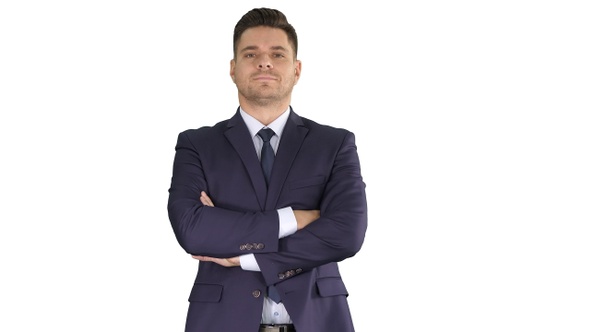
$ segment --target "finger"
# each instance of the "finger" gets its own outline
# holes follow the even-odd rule
[[[202,191],[201,194],[200,199],[202,203],[203,204],[207,206],[214,206],[212,201],[208,195],[207,195],[205,191]]]
[[[209,200],[205,197],[200,197],[200,200],[203,205],[208,206],[212,206],[212,204],[210,200]]]

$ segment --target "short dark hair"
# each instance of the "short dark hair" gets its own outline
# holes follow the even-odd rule
[[[242,17],[237,23],[234,29],[233,41],[234,59],[237,54],[237,45],[244,31],[250,28],[261,26],[265,26],[280,29],[286,32],[288,40],[293,48],[295,57],[297,57],[298,45],[298,41],[296,32],[293,26],[288,21],[285,15],[277,9],[263,8],[255,8],[246,13]]]

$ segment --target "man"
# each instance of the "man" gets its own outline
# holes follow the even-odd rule
[[[355,331],[347,300],[348,294],[340,275],[337,263],[356,254],[362,246],[367,226],[367,204],[354,135],[349,131],[322,125],[297,115],[291,107],[291,91],[301,75],[301,63],[297,58],[298,41],[295,31],[281,11],[265,8],[256,8],[245,14],[234,28],[234,56],[230,63],[230,75],[237,87],[239,107],[232,117],[213,126],[183,131],[178,137],[168,204],[169,217],[177,240],[184,250],[200,261],[197,275],[190,297],[185,332],[276,331],[320,332],[344,332]],[[265,128],[272,129],[267,138],[257,132]]]

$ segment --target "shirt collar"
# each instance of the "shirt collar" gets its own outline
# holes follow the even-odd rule
[[[280,116],[267,126],[265,126],[256,119],[247,113],[240,107],[240,113],[253,139],[261,129],[264,128],[271,128],[274,132],[277,137],[280,138],[288,118],[289,114],[290,107],[285,110]]]

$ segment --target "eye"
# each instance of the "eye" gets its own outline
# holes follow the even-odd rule
[[[274,56],[276,58],[283,58],[286,56],[282,53],[275,53]]]
[[[243,57],[248,58],[253,58],[256,56],[252,53],[247,53],[243,55],[245,56]]]

